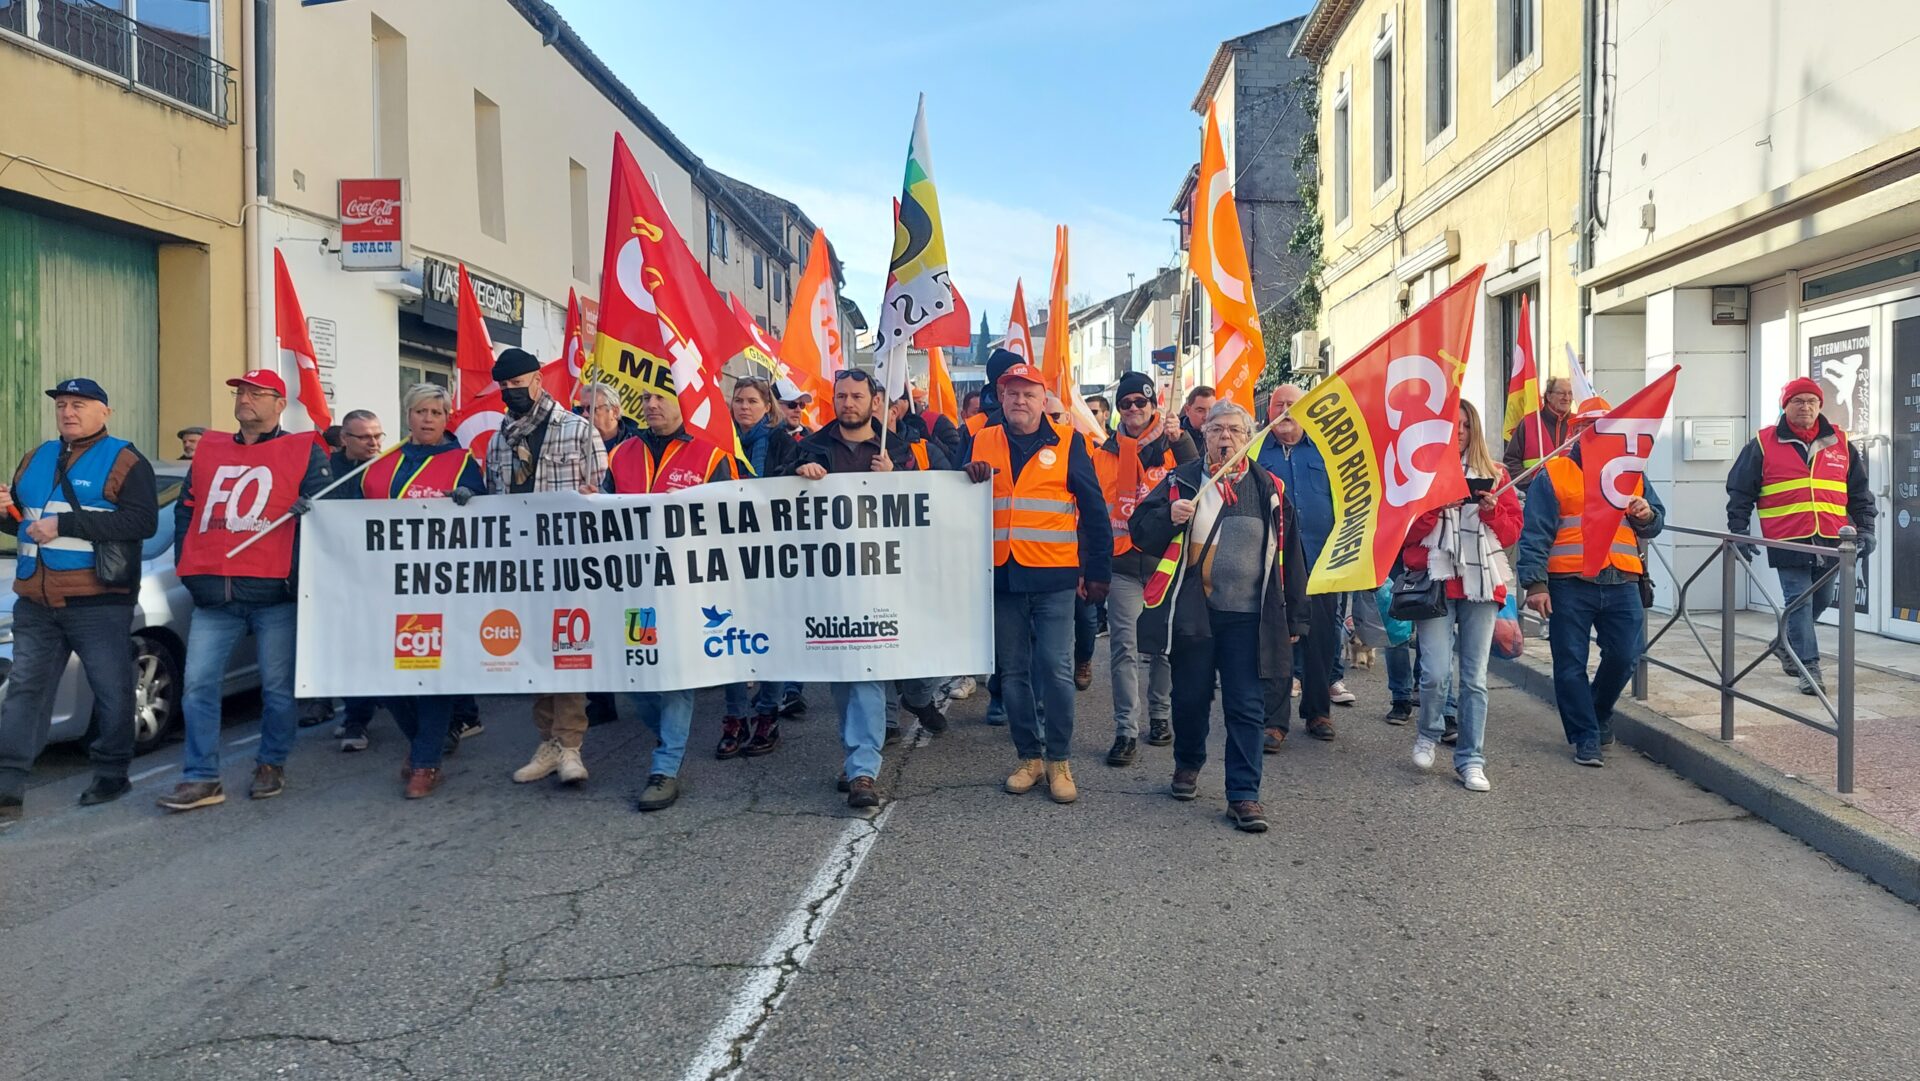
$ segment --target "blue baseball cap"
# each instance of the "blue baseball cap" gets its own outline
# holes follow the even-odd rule
[[[75,396],[95,400],[104,405],[110,404],[108,396],[104,389],[94,380],[86,378],[70,378],[49,389],[45,393],[50,399],[65,396]]]

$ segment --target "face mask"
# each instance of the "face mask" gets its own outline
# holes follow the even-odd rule
[[[502,399],[509,412],[515,415],[523,415],[531,409],[533,404],[532,396],[529,388],[519,387],[502,388]]]

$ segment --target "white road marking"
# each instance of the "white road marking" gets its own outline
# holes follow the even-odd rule
[[[894,808],[890,804],[876,819],[852,821],[832,847],[809,886],[759,960],[758,967],[736,993],[729,1008],[683,1076],[684,1081],[724,1081],[738,1074],[799,974],[803,971],[812,949],[850,887]]]
[[[229,747],[241,747],[258,741],[262,738],[260,733],[229,742]]]
[[[164,772],[179,768],[177,763],[168,763],[140,772],[129,777],[129,782],[137,782]]]

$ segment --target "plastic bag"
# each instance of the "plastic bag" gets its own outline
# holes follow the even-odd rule
[[[1505,601],[1496,616],[1493,635],[1492,654],[1503,659],[1512,660],[1518,659],[1524,652],[1525,639],[1519,622],[1517,590],[1509,589]]]
[[[1376,591],[1376,611],[1385,631],[1388,645],[1393,647],[1404,646],[1412,637],[1415,630],[1412,622],[1391,617],[1388,613],[1391,602],[1392,590],[1392,578],[1387,582],[1382,584]]]

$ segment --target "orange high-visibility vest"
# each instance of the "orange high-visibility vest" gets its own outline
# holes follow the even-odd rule
[[[931,471],[930,457],[924,440],[917,440],[908,444],[910,453],[920,471]]]
[[[1756,508],[1763,537],[1774,540],[1804,540],[1815,537],[1838,539],[1840,528],[1848,523],[1847,488],[1850,457],[1845,433],[1835,427],[1831,439],[1817,440],[1811,449],[1810,460],[1803,460],[1795,447],[1778,437],[1775,427],[1767,427],[1755,436],[1763,451],[1761,483]]]
[[[609,457],[608,470],[614,491],[621,494],[664,493],[683,489],[707,482],[727,454],[710,447],[705,455],[690,441],[676,440],[670,444],[657,462],[643,439],[637,436],[621,442]]]
[[[431,456],[421,463],[411,475],[404,478],[401,489],[397,495],[393,490],[400,462],[400,452],[396,450],[373,461],[362,475],[363,495],[367,498],[437,498],[451,495],[468,462],[472,460],[470,452],[463,449],[443,452]]]
[[[1028,568],[1062,568],[1078,566],[1077,506],[1068,487],[1068,468],[1073,439],[1079,438],[1070,426],[1047,421],[1057,435],[1057,445],[1043,447],[1028,460],[1018,477],[1014,476],[1005,426],[983,427],[974,443],[972,459],[993,466],[993,534],[995,566],[1004,566],[1010,558]]]
[[[1136,506],[1176,464],[1170,445],[1164,449],[1160,463],[1150,467],[1141,462],[1138,440],[1121,431],[1115,433],[1117,453],[1107,453],[1104,449],[1092,455],[1107,503],[1113,539],[1113,554],[1117,556],[1132,550],[1129,521]]]
[[[1565,457],[1547,460],[1544,467],[1552,482],[1560,512],[1558,530],[1549,554],[1547,567],[1549,574],[1570,574],[1584,577],[1584,477],[1581,465]],[[1644,574],[1644,565],[1639,554],[1637,537],[1623,515],[1616,529],[1609,553],[1609,565],[1632,574]],[[1635,495],[1643,494],[1644,478],[1635,481]]]

